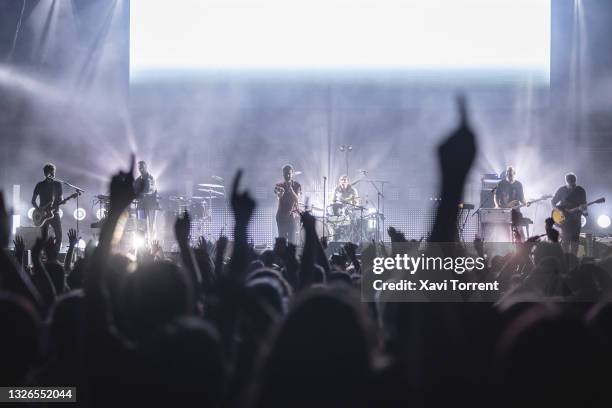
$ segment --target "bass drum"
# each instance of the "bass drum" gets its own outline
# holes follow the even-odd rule
[[[330,230],[328,226],[324,223],[322,218],[316,218],[315,223],[315,228],[319,239],[323,236],[330,238]],[[300,243],[302,247],[305,243],[305,241],[306,237],[304,228],[300,228]]]

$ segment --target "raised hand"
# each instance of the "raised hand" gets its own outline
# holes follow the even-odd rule
[[[205,238],[204,236],[200,236],[198,239],[197,245],[195,249],[200,252],[204,254],[208,254],[208,243]]]
[[[307,211],[305,211],[301,213],[301,221],[306,231],[315,231],[316,220],[314,216]]]
[[[77,237],[77,233],[75,229],[70,228],[67,234],[68,236],[68,242],[70,247],[74,247],[77,245],[79,238]]]
[[[407,241],[403,233],[397,230],[393,227],[389,227],[387,231],[390,238],[392,242],[407,242]]]
[[[439,159],[442,172],[443,182],[456,184],[461,183],[460,188],[463,188],[463,182],[474,161],[476,153],[476,139],[468,121],[466,103],[465,98],[461,96],[457,98],[457,107],[460,119],[459,125],[439,147],[438,152]]]
[[[153,240],[151,244],[151,253],[153,257],[161,257],[162,255],[162,248],[158,240]]]
[[[179,245],[188,245],[189,241],[191,221],[190,223],[190,215],[186,210],[183,214],[178,216],[175,222],[174,229],[176,239]]]
[[[13,241],[14,247],[15,257],[19,265],[23,265],[23,262],[25,254],[25,245],[22,237],[17,235],[16,235],[14,240]]]
[[[234,179],[232,191],[231,202],[232,207],[236,221],[236,224],[242,226],[246,226],[250,220],[256,207],[256,202],[253,200],[248,191],[239,192],[239,186],[242,175],[242,170],[239,169]]]
[[[8,247],[9,242],[10,230],[10,215],[7,211],[5,204],[3,192],[0,190],[0,249],[4,249]]]
[[[110,187],[110,207],[112,212],[120,213],[137,197],[137,193],[134,189],[134,173],[135,157],[132,153],[131,158],[130,169],[126,172],[121,171],[112,177]]]

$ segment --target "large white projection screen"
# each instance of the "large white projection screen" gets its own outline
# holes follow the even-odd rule
[[[483,70],[532,72],[548,81],[550,41],[550,0],[175,0],[131,0],[130,21],[131,40],[130,49],[131,78],[147,71],[198,70],[266,70],[270,69],[321,70],[402,70],[406,71]]]

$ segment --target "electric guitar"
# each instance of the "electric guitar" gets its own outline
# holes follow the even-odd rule
[[[538,202],[552,198],[552,195],[544,195],[540,197],[540,198],[526,202],[525,204],[519,204],[521,203],[517,200],[513,200],[509,202],[506,208],[509,208],[515,210]]]
[[[76,197],[81,194],[79,192],[75,192],[66,198],[62,200],[54,205],[51,205],[51,202],[45,205],[34,210],[32,214],[32,219],[34,226],[39,227],[43,225],[46,221],[54,217],[56,211],[60,206],[64,204],[68,201]]]
[[[603,197],[588,203],[571,209],[555,208],[552,211],[551,217],[556,225],[563,225],[566,221],[567,216],[580,210],[584,210],[589,206],[593,204],[605,203],[605,198]]]

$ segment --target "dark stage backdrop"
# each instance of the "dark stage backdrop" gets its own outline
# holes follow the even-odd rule
[[[0,0],[0,127],[3,145],[0,167],[0,185],[25,225],[31,190],[42,174],[41,167],[48,160],[58,165],[58,175],[88,190],[80,205],[89,212],[84,224],[93,222],[92,197],[107,191],[108,176],[126,164],[131,151],[149,162],[163,195],[196,195],[195,183],[211,183],[213,174],[229,181],[237,168],[246,170],[245,183],[268,213],[275,206],[271,186],[280,179],[280,167],[291,162],[302,173],[298,178],[312,203],[321,203],[323,177],[327,177],[330,188],[346,170],[346,156],[338,146],[352,145],[347,171],[351,180],[362,178],[364,169],[370,179],[390,181],[385,187],[385,206],[390,214],[403,214],[412,209],[428,209],[434,201],[437,187],[436,145],[455,123],[453,97],[459,90],[468,94],[473,121],[479,136],[480,153],[464,200],[478,204],[481,173],[499,172],[508,164],[515,165],[530,197],[553,192],[563,181],[564,172],[575,171],[591,196],[610,194],[610,154],[612,69],[610,35],[611,6],[607,1],[584,0],[579,14],[570,0],[552,1],[550,85],[537,81],[517,81],[512,75],[471,72],[359,72],[193,72],[155,73],[129,81],[129,2],[109,0],[67,1],[26,1]],[[359,183],[358,190],[374,206],[377,191],[368,183]],[[549,210],[545,205],[538,208],[537,224]],[[599,206],[592,214],[611,213],[609,206]],[[74,202],[65,207],[72,214]],[[75,221],[66,219],[66,227]]]

